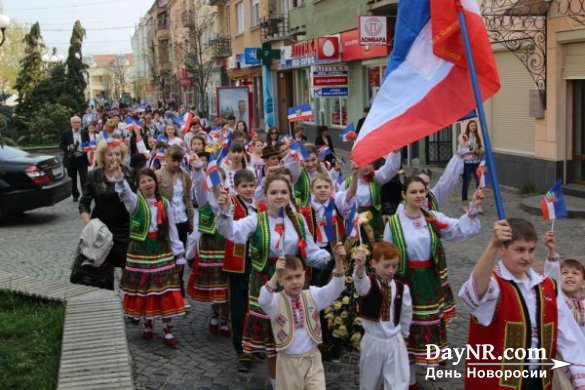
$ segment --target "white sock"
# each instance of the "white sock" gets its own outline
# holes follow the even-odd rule
[[[416,366],[415,364],[411,364],[409,365],[410,373],[410,380],[409,384],[412,385],[416,384],[417,380],[416,379]]]
[[[272,386],[273,390],[276,390],[276,378],[269,378]]]

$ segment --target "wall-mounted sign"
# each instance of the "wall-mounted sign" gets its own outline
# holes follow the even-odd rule
[[[241,63],[241,67],[248,67],[259,66],[261,65],[261,61],[257,56],[258,50],[262,50],[259,48],[245,48],[244,51],[243,56],[243,60]]]
[[[299,42],[291,46],[281,48],[279,69],[304,67],[324,63],[331,63],[338,62],[340,58],[339,36],[328,36]]]
[[[345,65],[319,65],[311,67],[311,90],[312,96],[317,98],[336,97],[347,97],[349,93],[349,68]]]
[[[387,17],[383,16],[359,16],[359,29],[360,45],[365,46],[382,46],[388,44],[387,23]]]

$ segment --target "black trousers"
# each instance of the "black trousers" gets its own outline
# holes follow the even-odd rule
[[[73,157],[69,159],[69,165],[67,171],[72,181],[72,194],[73,198],[77,199],[81,196],[78,188],[78,184],[77,177],[79,175],[80,182],[82,189],[85,184],[87,179],[88,169],[88,161],[86,155],[79,157]]]
[[[243,354],[242,340],[245,318],[248,311],[249,270],[249,267],[247,263],[246,272],[242,274],[232,273],[228,273],[230,315],[232,328],[232,340],[235,351],[239,354]]]
[[[179,240],[183,243],[183,247],[185,250],[188,235],[189,231],[189,225],[188,221],[176,224]],[[179,269],[179,280],[181,292],[183,297],[186,297],[183,278],[184,274],[184,266]]]

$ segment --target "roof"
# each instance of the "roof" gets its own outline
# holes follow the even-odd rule
[[[91,57],[92,61],[95,65],[95,67],[110,67],[113,61],[117,58],[118,54],[105,54],[101,55],[92,55]],[[132,66],[134,57],[132,53],[123,54],[123,56],[125,56],[129,63],[130,66],[131,64]]]

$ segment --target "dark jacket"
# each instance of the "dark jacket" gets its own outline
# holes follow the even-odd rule
[[[107,181],[103,168],[96,168],[89,172],[86,183],[83,188],[83,194],[79,201],[79,213],[86,212],[90,214],[91,219],[98,218],[106,225],[113,235],[114,246],[110,252],[106,261],[112,266],[123,267],[125,263],[126,255],[129,239],[129,215],[124,205],[120,200],[114,188],[115,183]],[[122,168],[127,181],[132,185],[132,176],[131,172],[127,167],[123,166]],[[92,210],[92,200],[95,205]]]
[[[136,170],[138,170],[146,165],[147,160],[145,156],[138,152],[137,143],[135,134],[131,134],[129,142],[130,150],[130,166]],[[146,149],[150,152],[149,139],[147,135],[143,135],[143,139]]]
[[[64,152],[63,159],[63,163],[65,167],[70,166],[71,159],[76,158],[83,158],[85,162],[89,165],[89,161],[86,152],[80,152],[74,153],[69,150],[69,146],[74,144],[73,130],[70,129],[63,132],[61,137],[61,141],[59,147]],[[82,144],[89,141],[89,132],[82,130],[80,130]]]

